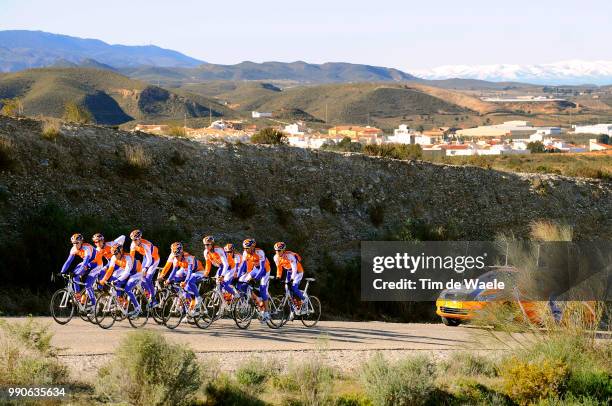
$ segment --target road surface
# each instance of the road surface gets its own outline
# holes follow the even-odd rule
[[[299,321],[295,321],[278,330],[273,330],[257,321],[253,322],[248,330],[239,330],[231,320],[223,320],[216,322],[206,330],[184,323],[173,331],[157,324],[151,319],[144,329],[159,332],[170,341],[187,345],[197,353],[255,352],[327,350],[427,350],[440,351],[469,349],[490,350],[505,349],[504,343],[491,337],[491,333],[485,330],[465,327],[449,327],[439,324],[392,323],[380,322],[349,322],[323,321],[313,328],[306,328]],[[41,318],[36,319],[48,324],[53,335],[52,345],[61,348],[60,355],[101,355],[112,354],[125,336],[135,330],[126,322],[118,322],[110,330],[104,330],[97,326],[75,318],[65,325],[59,325],[50,318]],[[23,321],[23,317],[6,320]]]

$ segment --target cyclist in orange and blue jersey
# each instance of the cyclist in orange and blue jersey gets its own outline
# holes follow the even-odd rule
[[[100,232],[93,235],[92,240],[96,249],[94,261],[95,267],[91,269],[85,281],[86,286],[86,290],[94,306],[96,302],[93,286],[101,274],[104,274],[112,256],[111,249],[114,244],[120,244],[122,247],[126,237],[122,235],[110,243],[105,241],[104,237]]]
[[[229,243],[224,246],[224,247],[230,270],[230,274],[231,278],[229,282],[233,289],[238,279],[241,275],[239,273],[241,267],[242,259],[242,255],[236,251],[233,244]]]
[[[263,311],[263,321],[269,319],[268,306],[268,292],[270,265],[263,250],[256,247],[256,241],[253,239],[247,239],[242,242],[244,249],[240,271],[242,275],[239,279],[238,289],[245,293],[247,290],[247,284],[251,279],[259,283],[259,296],[262,301],[257,301],[259,306]],[[257,294],[253,293],[253,300],[257,299]]]
[[[176,242],[171,245],[171,253],[157,280],[162,280],[171,268],[172,270],[164,284],[180,282],[182,287],[185,288],[188,297],[191,301],[189,310],[193,311],[200,300],[200,296],[197,287],[197,282],[203,278],[203,274],[204,268],[201,262],[197,260],[194,256],[185,251],[181,242]],[[187,281],[191,282],[188,286]]]
[[[85,243],[82,234],[76,233],[71,236],[71,242],[73,246],[70,251],[67,259],[60,270],[62,274],[66,273],[70,267],[73,261],[76,257],[80,257],[82,260],[74,269],[73,273],[75,281],[80,282],[90,269],[92,269],[96,267],[94,260],[96,256],[96,250],[92,245]],[[74,282],[74,289],[77,294],[77,298],[80,299],[80,285]]]
[[[155,297],[155,287],[153,281],[154,276],[160,261],[158,250],[158,248],[149,241],[142,238],[142,231],[137,229],[130,232],[130,237],[132,241],[130,248],[130,254],[134,259],[137,252],[142,256],[142,269],[144,277],[143,282],[143,286],[147,295],[151,300],[152,307],[157,305]]]
[[[289,284],[291,293],[294,299],[297,310],[300,309],[305,296],[298,287],[304,275],[304,270],[301,263],[302,259],[300,255],[294,252],[287,250],[285,242],[277,242],[274,246],[275,254],[274,259],[277,269],[276,278],[281,279],[283,270],[286,270],[286,280]]]
[[[115,282],[115,286],[121,288],[123,287],[130,300],[135,306],[134,312],[137,313],[141,311],[140,304],[132,290],[141,283],[143,278],[142,268],[140,262],[134,259],[129,255],[125,253],[122,246],[118,244],[114,244],[111,248],[111,252],[112,256],[109,263],[104,277],[99,282],[103,286],[109,281]]]
[[[213,236],[207,236],[203,238],[203,243],[205,248],[204,253],[205,267],[204,276],[208,277],[213,266],[217,267],[216,277],[218,278],[222,289],[227,293],[233,296],[235,295],[235,290],[229,285],[232,282],[233,272],[230,266],[225,251],[220,247],[214,244],[215,241]]]

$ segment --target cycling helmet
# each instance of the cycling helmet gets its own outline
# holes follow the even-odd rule
[[[215,241],[213,236],[205,236],[203,239],[203,243],[206,245],[210,244],[214,244]]]
[[[230,243],[228,243],[228,244],[224,246],[224,251],[227,253],[233,252],[234,250],[234,245]]]
[[[104,242],[105,240],[104,236],[100,233],[97,233],[93,235],[92,240],[95,244],[96,243],[101,241]]]
[[[72,244],[82,243],[84,239],[82,234],[78,233],[76,233],[71,236],[71,240],[70,238]]]
[[[175,243],[171,244],[171,251],[174,256],[178,256],[182,254],[183,252],[183,244],[180,242],[173,242]]]
[[[142,237],[142,231],[139,229],[135,229],[130,233],[130,237],[132,240],[141,239]]]
[[[255,246],[256,242],[254,239],[252,239],[248,238],[250,239],[245,239],[243,242],[243,248],[250,248]]]
[[[286,244],[283,242],[276,242],[274,246],[274,250],[277,251],[281,251],[286,250]]]
[[[115,244],[111,246],[111,254],[113,255],[117,255],[123,252],[123,249],[121,245],[119,244]]]

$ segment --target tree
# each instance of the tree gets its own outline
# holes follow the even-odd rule
[[[2,107],[0,110],[0,114],[8,116],[15,117],[20,116],[23,111],[23,105],[21,101],[17,98],[11,99],[4,99],[0,100],[0,103]]]
[[[424,130],[424,129],[423,125],[420,125],[416,128],[417,132],[421,132],[421,134]]]
[[[320,147],[325,150],[345,152],[361,152],[363,148],[362,144],[358,142],[352,142],[351,137],[344,137],[341,141],[337,143],[331,142],[327,142]]]
[[[545,152],[544,145],[542,142],[538,141],[533,141],[535,142],[530,142],[527,144],[527,148],[529,149],[531,153],[541,153]]]
[[[270,127],[268,127],[261,130],[257,133],[251,137],[251,142],[257,144],[263,144],[278,145],[287,144],[288,142],[286,135],[283,132]]]
[[[65,103],[63,119],[67,121],[72,122],[84,124],[89,123],[93,121],[93,117],[91,113],[85,107],[78,104],[72,101]]]

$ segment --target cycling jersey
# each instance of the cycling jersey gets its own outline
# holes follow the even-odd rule
[[[136,252],[142,255],[142,265],[145,269],[149,267],[155,262],[159,263],[160,258],[157,247],[147,240],[141,238],[139,246],[133,241],[130,247],[130,256],[135,257]]]
[[[277,267],[277,278],[281,278],[283,270],[291,271],[292,277],[298,273],[303,273],[303,268],[301,262],[301,257],[296,253],[290,251],[286,251],[281,255],[277,254],[273,257]]]
[[[215,246],[209,250],[208,248],[204,250],[204,257],[206,264],[204,274],[207,278],[209,276],[211,269],[213,265],[218,267],[217,276],[222,276],[225,278],[229,276],[228,273],[229,269],[230,269],[227,257],[225,251],[220,247]]]
[[[94,261],[98,266],[103,266],[105,261],[104,260],[108,263],[112,257],[111,249],[112,245],[111,243],[106,242],[103,247],[102,249],[101,249],[97,247],[96,249],[96,253]]]
[[[238,253],[233,252],[229,254],[226,253],[227,258],[229,266],[230,269],[232,274],[232,278],[237,278],[241,275],[239,273],[242,261],[242,256]]]
[[[77,249],[76,246],[73,246],[70,251],[69,256],[62,267],[61,272],[62,274],[67,271],[74,258],[78,256],[82,259],[80,271],[75,270],[75,273],[82,273],[85,266],[90,266],[90,263],[93,262],[96,256],[96,249],[91,245],[87,243],[82,243],[80,249]]]
[[[270,272],[270,265],[268,259],[267,259],[263,250],[259,248],[256,248],[253,253],[249,253],[246,249],[243,253],[240,274],[249,273],[255,268],[261,271],[265,270],[266,274]]]
[[[102,280],[102,281],[106,282],[116,271],[117,275],[114,277],[118,280],[122,282],[126,280],[132,275],[142,274],[142,267],[140,261],[136,261],[129,255],[123,254],[121,258],[117,258],[117,256],[113,256],[110,261],[108,268]]]
[[[161,275],[163,278],[172,267],[172,271],[169,276],[169,280],[172,280],[188,276],[196,269],[196,272],[203,271],[204,269],[201,262],[199,261],[192,255],[185,251],[180,259],[171,254],[170,255],[164,267],[161,272]]]

